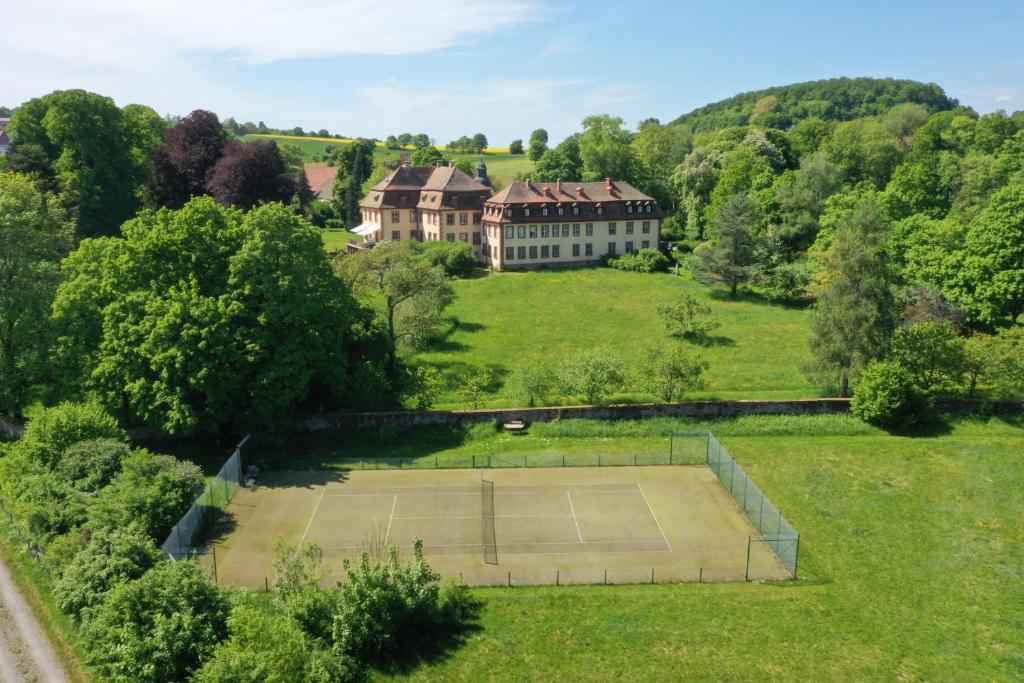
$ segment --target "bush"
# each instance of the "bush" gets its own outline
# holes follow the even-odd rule
[[[44,410],[39,415],[30,421],[23,437],[15,447],[29,459],[43,464],[48,468],[54,468],[67,449],[75,443],[92,439],[107,438],[122,442],[128,442],[128,435],[102,407],[93,403],[76,403],[66,402]]]
[[[432,265],[440,266],[447,277],[467,277],[472,275],[477,265],[477,260],[471,245],[466,242],[458,241],[449,242],[445,241],[435,241],[422,244],[419,248],[424,259]]]
[[[807,290],[810,284],[810,273],[805,263],[799,262],[781,264],[768,275],[760,277],[759,281],[767,298],[772,301],[780,302],[799,301],[807,298]]]
[[[656,249],[647,248],[631,254],[626,254],[620,257],[608,259],[607,264],[613,268],[629,272],[649,273],[663,271],[667,271],[669,264],[669,259]]]
[[[700,339],[704,337],[711,331],[721,325],[712,315],[710,306],[704,304],[687,294],[683,294],[673,303],[660,305],[657,310],[662,319],[668,332],[675,336],[693,339]]]
[[[622,361],[608,349],[595,348],[579,351],[563,360],[559,375],[559,384],[566,395],[582,395],[587,403],[593,405],[600,403],[610,394],[621,389],[625,379]]]
[[[205,571],[192,561],[162,562],[138,579],[117,585],[92,615],[83,630],[87,660],[99,673],[98,679],[115,683],[159,683],[185,680],[211,655],[216,644],[227,636],[227,620],[230,609],[227,594],[211,583]]]
[[[93,534],[85,548],[78,552],[64,570],[54,589],[58,606],[75,621],[86,620],[88,610],[100,604],[108,592],[122,583],[139,578],[163,559],[163,555],[151,539],[136,525],[122,529],[101,530]]]
[[[925,396],[915,385],[912,375],[900,365],[892,361],[876,361],[867,367],[855,387],[850,410],[855,416],[868,423],[881,427],[907,427],[928,422],[934,418],[933,407]]]
[[[130,453],[129,445],[115,439],[107,438],[99,438],[77,443],[68,448],[57,464],[55,472],[59,479],[71,485],[77,490],[89,493],[95,492],[107,485],[119,470],[122,462]]]
[[[143,530],[153,538],[162,539],[192,504],[205,487],[204,477],[198,466],[167,455],[156,455],[144,450],[138,450],[123,461],[123,469],[112,482],[95,496],[89,511],[90,524],[96,529],[124,527],[134,522],[140,524]]]
[[[514,399],[531,407],[541,403],[551,394],[554,382],[551,370],[542,362],[534,361],[520,363],[513,369],[508,381],[510,394]]]

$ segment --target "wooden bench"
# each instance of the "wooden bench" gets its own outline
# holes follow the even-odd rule
[[[526,425],[523,421],[515,420],[504,423],[503,427],[506,432],[513,434],[520,434],[525,433]]]

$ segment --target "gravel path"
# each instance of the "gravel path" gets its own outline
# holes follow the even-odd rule
[[[0,680],[13,683],[66,683],[69,679],[25,600],[18,590],[5,564],[0,560]]]

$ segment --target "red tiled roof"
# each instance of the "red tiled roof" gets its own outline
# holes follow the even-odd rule
[[[329,200],[333,197],[333,186],[336,178],[337,170],[335,167],[318,166],[305,166],[305,171],[308,184],[311,190],[318,199]]]

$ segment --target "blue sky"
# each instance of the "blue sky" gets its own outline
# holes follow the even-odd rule
[[[856,3],[808,2],[547,2],[540,0],[343,0],[95,0],[91,3],[51,0],[18,3],[4,0],[0,36],[5,65],[0,75],[0,104],[12,105],[54,89],[80,87],[112,96],[118,103],[143,102],[163,113],[185,113],[200,106],[240,120],[262,120],[274,127],[324,128],[345,134],[382,137],[403,131],[428,133],[442,143],[460,135],[484,132],[496,146],[545,126],[555,141],[578,129],[582,116],[598,112],[621,116],[631,125],[651,115],[666,121],[697,106],[751,89],[834,76],[891,76],[939,83],[950,95],[981,112],[1024,109],[1024,2],[861,1]]]

